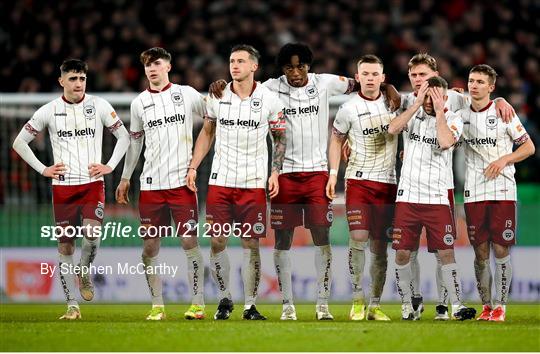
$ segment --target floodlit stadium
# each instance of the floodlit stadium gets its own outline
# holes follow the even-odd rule
[[[540,240],[538,236],[540,201],[540,100],[538,5],[535,1],[496,2],[316,1],[78,1],[8,2],[0,5],[3,62],[0,83],[0,351],[229,351],[540,351]]]

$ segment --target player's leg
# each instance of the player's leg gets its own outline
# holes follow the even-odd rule
[[[331,267],[332,257],[332,251],[329,242],[329,228],[325,226],[318,226],[310,225],[310,230],[313,240],[315,251],[314,261],[315,265],[317,280],[317,291],[316,314],[317,319],[322,320],[333,320],[333,316],[329,311],[328,302],[330,297],[330,293],[332,277],[332,271]]]
[[[420,267],[418,259],[418,253],[420,242],[420,240],[421,230],[417,240],[418,240],[416,245],[415,250],[411,251],[410,257],[411,275],[411,284],[410,284],[412,296],[411,297],[411,301],[415,314],[416,319],[420,319],[422,313],[424,309],[423,302],[423,297],[421,292],[420,279]]]
[[[492,309],[492,276],[490,262],[490,246],[489,235],[486,222],[487,209],[488,207],[485,202],[464,203],[467,226],[469,240],[475,252],[474,268],[478,292],[483,306],[482,311],[477,320],[489,320]]]
[[[410,262],[410,254],[416,247],[421,229],[421,225],[419,222],[419,217],[424,211],[420,204],[397,202],[395,212],[395,222],[393,230],[393,238],[392,247],[396,250],[395,259],[395,266],[396,286],[402,302],[402,320],[415,320],[411,299],[412,294],[411,287],[412,272]]]
[[[461,283],[458,266],[455,260],[453,245],[455,240],[455,231],[453,224],[452,216],[449,207],[444,205],[431,205],[430,211],[426,213],[423,221],[425,225],[428,244],[429,249],[436,250],[441,260],[442,265],[441,267],[444,284],[448,290],[452,311],[452,315],[454,319],[463,320],[474,318],[476,311],[474,308],[468,308],[463,304],[462,297]]]
[[[245,303],[244,307],[243,318],[247,320],[266,320],[266,317],[260,314],[256,308],[256,302],[261,274],[261,262],[259,244],[259,238],[266,237],[266,215],[267,211],[266,200],[266,193],[264,189],[239,189],[235,196],[234,217],[234,221],[241,223],[243,253],[242,272],[242,276],[244,288],[244,295]]]
[[[490,319],[492,321],[504,321],[506,314],[506,304],[508,299],[512,276],[512,265],[510,259],[510,247],[515,244],[515,233],[516,209],[515,202],[509,201],[494,202],[490,207],[490,233],[495,259],[495,289],[496,291],[494,307]]]
[[[364,276],[365,260],[365,251],[368,245],[369,235],[369,230],[350,230],[349,249],[348,258],[352,289],[353,303],[349,316],[351,320],[363,320],[365,317],[365,308],[366,302],[362,282]],[[361,209],[368,210],[368,208],[363,208]],[[368,215],[364,215],[365,218]]]
[[[191,305],[184,315],[185,319],[202,319],[205,317],[204,288],[204,260],[198,242],[198,217],[197,198],[195,193],[191,191],[186,187],[182,187],[167,191],[167,200],[172,213],[172,217],[177,229],[181,245],[186,255],[187,265],[187,275],[191,298]]]
[[[370,241],[370,250],[371,254],[370,271],[371,282],[370,291],[370,297],[367,316],[368,320],[388,321],[391,319],[381,310],[380,301],[385,283],[387,272],[387,249],[388,241],[385,233],[384,237],[380,238],[372,238]]]
[[[77,204],[78,200],[77,195],[79,190],[79,186],[53,186],[53,201],[54,217],[56,225],[55,234],[57,238],[58,242],[59,277],[67,305],[67,311],[60,319],[74,320],[81,318],[79,306],[75,296],[76,283],[75,279],[76,275],[73,257],[75,246],[75,227],[79,225],[80,219],[80,205]]]
[[[170,211],[166,203],[166,199],[164,196],[164,191],[141,191],[139,198],[139,208],[141,227],[141,236],[143,240],[143,248],[141,257],[144,268],[147,285],[151,296],[152,308],[145,319],[150,320],[161,320],[165,318],[165,311],[162,293],[162,280],[160,275],[155,270],[159,265],[160,235],[158,233],[160,226],[170,226]]]
[[[95,259],[100,244],[101,238],[96,236],[102,223],[104,215],[105,199],[104,184],[102,180],[84,185],[84,193],[81,199],[81,205],[82,225],[84,228],[84,235],[82,242],[80,265],[82,270],[88,269]],[[94,294],[94,287],[92,281],[91,274],[84,271],[78,274],[79,278],[79,288],[82,298],[87,301],[93,300]]]
[[[274,263],[280,291],[282,296],[282,303],[283,307],[282,311],[281,320],[296,320],[297,318],[293,301],[292,282],[292,272],[290,256],[290,249],[292,244],[294,229],[275,229],[275,242],[273,254]]]

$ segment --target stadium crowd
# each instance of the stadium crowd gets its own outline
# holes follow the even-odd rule
[[[263,54],[257,78],[262,80],[279,73],[274,63],[275,54],[284,43],[298,41],[307,43],[315,52],[315,61],[312,71],[352,75],[357,60],[362,54],[373,53],[382,57],[386,64],[387,80],[401,90],[410,91],[406,69],[408,59],[417,52],[428,52],[438,59],[440,75],[447,79],[452,87],[466,87],[467,70],[475,64],[488,63],[500,73],[495,95],[504,97],[513,105],[534,141],[538,141],[538,117],[540,113],[540,46],[538,32],[538,10],[534,1],[526,0],[495,2],[457,0],[449,2],[427,0],[408,2],[402,0],[376,1],[337,0],[333,2],[319,1],[306,2],[287,0],[158,1],[61,1],[51,3],[31,1],[5,2],[1,4],[0,46],[3,52],[0,76],[2,91],[19,92],[45,92],[57,90],[58,65],[68,56],[88,61],[90,68],[88,86],[90,92],[112,92],[139,91],[147,85],[138,57],[143,50],[155,46],[166,47],[173,54],[173,70],[171,81],[190,85],[204,92],[215,78],[228,78],[228,64],[225,60],[232,45],[243,42],[254,45]],[[529,167],[520,169],[521,179],[540,181],[533,164],[538,158],[528,163]]]

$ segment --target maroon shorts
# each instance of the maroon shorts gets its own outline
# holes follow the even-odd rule
[[[141,236],[145,239],[161,236],[171,236],[171,216],[177,230],[176,232],[178,236],[197,234],[198,213],[197,206],[197,195],[185,186],[177,188],[160,190],[146,191],[140,191],[139,205],[140,221],[143,228]]]
[[[206,223],[203,232],[211,236],[233,236],[247,238],[262,238],[266,237],[267,222],[267,212],[266,193],[265,189],[261,188],[245,189],[247,188],[234,188],[210,185],[208,189],[206,207]]]
[[[516,227],[516,201],[481,201],[479,202],[464,203],[468,234],[471,245],[476,246],[485,242],[490,241],[503,246],[510,246],[516,243],[515,231]]]
[[[392,237],[392,228],[394,213],[397,188],[396,184],[390,184],[367,180],[346,179],[346,212],[350,231],[357,230],[369,230],[371,238],[391,241]]]
[[[328,172],[299,172],[297,173],[287,173],[279,176],[279,193],[271,202],[271,225],[273,229],[292,229],[298,226],[304,225],[308,228],[315,226],[330,227],[333,220],[333,214],[331,202],[326,196],[325,190],[328,179]]]
[[[403,249],[412,251],[416,250],[422,227],[425,227],[428,249],[437,250],[453,249],[455,238],[455,230],[453,217],[449,206],[445,205],[423,204],[399,202],[396,203],[395,218],[393,233],[393,248],[397,250]]]
[[[52,185],[53,199],[53,207],[56,226],[82,226],[82,219],[91,219],[102,223],[104,215],[105,201],[104,181],[96,181],[86,184],[69,186],[57,185]],[[59,237],[58,242],[72,242],[75,240],[71,237]]]
[[[456,228],[455,219],[455,204],[454,193],[454,189],[448,189],[448,197],[450,205],[450,210],[452,214],[454,223],[453,225],[454,229]],[[434,253],[438,250],[430,248],[429,249],[429,244],[428,247],[428,252],[433,253]],[[419,247],[420,242],[420,238],[418,238],[418,245],[416,249],[420,248]],[[457,240],[457,230],[454,236]]]

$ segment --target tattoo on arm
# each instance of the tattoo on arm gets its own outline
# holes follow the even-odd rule
[[[286,147],[286,137],[285,130],[272,130],[272,134],[274,142],[272,157],[272,172],[279,172],[281,171],[285,155]]]

